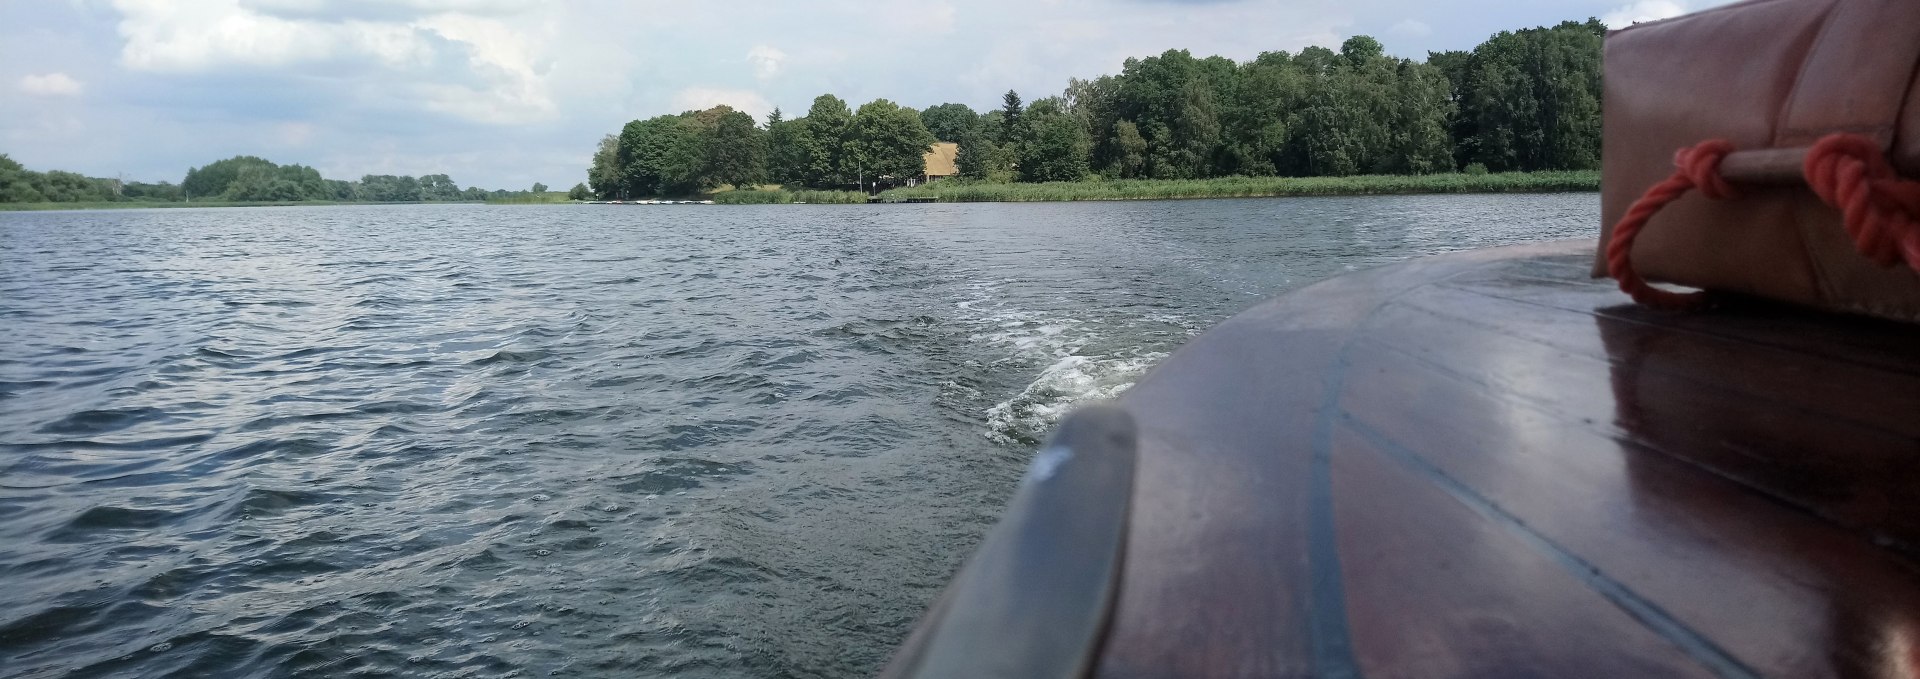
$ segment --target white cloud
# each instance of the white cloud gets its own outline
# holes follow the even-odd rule
[[[532,0],[239,0],[239,5],[246,9],[279,16],[294,18],[318,18],[402,19],[440,13],[484,14],[507,14],[528,9],[536,9],[542,4]]]
[[[1429,36],[1432,32],[1431,26],[1424,22],[1413,19],[1405,19],[1388,28],[1387,32],[1391,35],[1399,35],[1419,37]]]
[[[671,105],[674,112],[706,109],[723,104],[751,115],[762,120],[773,107],[765,97],[753,91],[733,89],[701,87],[693,87],[678,91],[673,95]]]
[[[1687,7],[1675,0],[1638,0],[1630,4],[1619,7],[1601,17],[1602,22],[1612,29],[1624,28],[1635,23],[1663,19],[1681,15],[1689,11]]]
[[[438,108],[476,121],[506,123],[526,122],[551,118],[558,110],[550,95],[544,77],[547,69],[538,53],[540,40],[498,20],[458,14],[442,14],[416,24],[440,37],[461,43],[465,49],[470,68],[483,77],[489,86],[478,88],[459,86],[431,86],[441,94],[436,98]]]
[[[546,86],[542,48],[554,44],[550,23],[497,16],[513,8],[503,0],[419,0],[376,4],[365,0],[201,0],[193,3],[164,0],[113,0],[123,16],[117,28],[124,41],[119,61],[131,70],[177,75],[286,69],[299,73],[334,68],[354,75],[366,95],[398,106],[412,106],[488,124],[516,124],[551,119],[558,108]]]
[[[953,33],[957,26],[959,13],[956,7],[946,0],[926,0],[921,2],[907,3],[882,3],[865,5],[862,10],[864,19],[878,24],[877,28],[893,35],[909,36],[914,39],[922,41],[929,36],[947,35]]]
[[[407,27],[354,21],[333,23],[304,22],[258,13],[242,7],[237,0],[174,3],[163,0],[114,0],[123,17],[117,28],[124,40],[120,62],[132,70],[155,72],[194,72],[230,66],[268,67],[333,60],[352,53],[374,55],[393,65],[425,55],[407,53],[412,41]]]
[[[79,96],[84,90],[84,84],[64,73],[56,72],[40,75],[28,75],[21,78],[18,84],[20,91],[33,96]]]
[[[767,80],[776,76],[780,73],[788,55],[776,48],[766,45],[757,45],[748,51],[747,60],[754,66],[755,76],[762,80]]]
[[[311,142],[317,129],[312,123],[304,122],[289,122],[279,125],[279,142],[284,145],[293,147],[304,146]]]

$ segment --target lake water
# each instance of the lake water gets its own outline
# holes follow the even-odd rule
[[[0,676],[501,676],[858,677],[873,673],[998,514],[1040,437],[1071,402],[1116,394],[1188,337],[1267,296],[1348,271],[1432,253],[1597,233],[1595,194],[1226,200],[1175,202],[854,206],[391,206],[0,214]]]

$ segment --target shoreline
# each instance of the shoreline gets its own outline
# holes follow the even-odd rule
[[[0,203],[0,212],[90,211],[101,210],[143,209],[217,208],[341,206],[482,204],[482,201],[406,201],[402,202],[340,201],[200,201],[196,202],[172,201],[82,201],[76,202]]]
[[[1599,171],[1552,171],[1481,174],[1367,175],[1337,177],[1235,177],[1189,180],[1104,180],[1039,183],[991,183],[962,180],[946,180],[910,188],[893,188],[874,195],[878,202],[889,203],[918,199],[941,203],[980,202],[1071,202],[1251,198],[1463,194],[1598,192],[1600,184]],[[744,191],[721,191],[710,197],[717,204],[867,204],[869,196],[853,191],[759,189]]]
[[[1056,202],[1207,199],[1215,198],[1318,197],[1390,195],[1592,192],[1600,190],[1598,171],[1559,171],[1530,173],[1401,175],[1369,175],[1338,177],[1243,177],[1191,180],[1126,180],[1042,183],[993,183],[941,182],[917,187],[892,189],[879,194],[882,199],[932,198],[937,202]]]
[[[1406,195],[1593,192],[1600,189],[1599,171],[1555,171],[1480,174],[1368,175],[1337,177],[1236,177],[1190,180],[1107,180],[1037,183],[990,183],[951,179],[915,187],[889,189],[873,196],[886,203],[926,198],[939,203],[988,202],[1081,202],[1302,197],[1338,197]],[[495,205],[550,205],[579,204],[572,201],[486,201],[350,202],[334,201],[198,202],[98,201],[67,203],[0,203],[0,211],[86,211],[93,210],[388,205],[478,204]],[[795,204],[868,204],[868,195],[856,191],[757,189],[717,192],[705,197],[720,205]]]

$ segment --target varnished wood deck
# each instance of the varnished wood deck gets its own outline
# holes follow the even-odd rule
[[[1686,316],[1635,308],[1606,281],[1588,280],[1590,241],[1462,253],[1345,276],[1278,298],[1226,322],[1177,352],[1120,400],[1139,434],[1117,590],[1102,611],[1107,632],[1087,654],[1100,677],[1920,677],[1920,328],[1753,304]]]

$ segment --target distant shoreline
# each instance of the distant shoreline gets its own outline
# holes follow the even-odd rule
[[[890,190],[882,194],[883,199],[934,198],[938,202],[1042,202],[1277,197],[1397,195],[1421,194],[1589,192],[1599,190],[1600,179],[1598,171],[1557,171],[1549,172],[1481,174],[1379,175],[1336,177],[1235,177],[1193,180],[1132,180],[1019,184],[938,182],[917,187]]]
[[[482,204],[482,201],[409,201],[387,202],[348,201],[95,201],[74,202],[0,203],[0,212],[76,211],[130,209],[217,208],[252,207],[346,206],[371,205]]]
[[[1235,177],[1188,180],[1125,180],[1036,183],[993,183],[945,180],[916,187],[890,189],[877,195],[881,202],[928,198],[941,203],[970,202],[1053,202],[1388,195],[1592,192],[1599,190],[1600,178],[1598,171],[1555,171],[1484,174],[1378,175],[1335,177]],[[851,191],[793,191],[770,189],[716,192],[711,198],[718,204],[866,203],[866,195]]]
[[[1555,171],[1480,174],[1376,175],[1338,177],[1236,177],[1189,180],[1124,180],[1036,183],[993,183],[946,180],[916,187],[891,189],[876,195],[882,202],[929,198],[942,203],[975,202],[1054,202],[1406,195],[1598,192],[1601,178],[1598,171]],[[176,202],[148,201],[0,204],[0,211],[73,211],[123,209],[455,204],[482,204],[476,201],[368,202],[310,201],[246,202],[220,201]],[[710,198],[718,205],[778,204],[867,204],[867,195],[854,191],[762,189],[716,192]],[[575,204],[563,201],[488,201],[489,205],[536,204]]]

